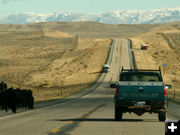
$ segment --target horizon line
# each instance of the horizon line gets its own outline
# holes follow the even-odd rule
[[[112,10],[105,12],[86,12],[82,13],[84,12],[70,11],[62,11],[56,12],[58,11],[54,12],[41,13],[39,12],[40,13],[36,12],[29,11],[21,12],[7,13],[0,13],[0,15],[7,15],[12,14],[23,13],[21,14],[26,13],[39,14],[43,14],[43,15],[47,14],[60,13],[72,13],[87,14],[101,14],[110,12],[114,12],[129,11],[136,11],[140,12],[143,11],[141,12],[145,11],[156,10],[171,9],[169,10],[175,9],[179,9],[180,11],[180,7],[176,7],[172,8],[156,8],[152,9],[154,8],[150,9],[124,9],[116,10]]]

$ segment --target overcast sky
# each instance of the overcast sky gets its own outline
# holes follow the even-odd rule
[[[63,12],[67,12],[69,11],[83,13],[101,13],[110,11],[114,11],[132,9],[140,10],[149,9],[169,8],[180,7],[180,0],[0,0],[0,14],[5,14],[17,12],[29,12],[42,13]]]

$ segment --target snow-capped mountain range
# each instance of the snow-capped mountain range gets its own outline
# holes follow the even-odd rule
[[[143,24],[162,23],[167,22],[180,21],[180,7],[178,8],[167,8],[161,9],[141,10],[142,11],[136,10],[129,10],[113,11],[99,14],[95,13],[87,13],[87,14],[71,12],[49,13],[47,14],[27,13],[17,13],[2,15],[0,15],[0,23],[17,24],[26,24],[40,22],[63,22],[82,21],[91,21],[104,23],[111,24]]]

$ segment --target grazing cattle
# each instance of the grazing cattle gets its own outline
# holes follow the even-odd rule
[[[18,88],[19,89],[8,88],[10,89],[2,90],[0,92],[0,109],[5,109],[7,113],[8,108],[11,108],[12,112],[16,113],[17,108],[24,108],[33,109],[34,103],[34,98],[32,94],[32,91],[30,90],[22,90]]]

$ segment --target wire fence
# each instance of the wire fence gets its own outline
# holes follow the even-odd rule
[[[168,99],[172,100],[170,101],[180,102],[180,91],[179,91],[175,89],[169,89],[168,92]]]

